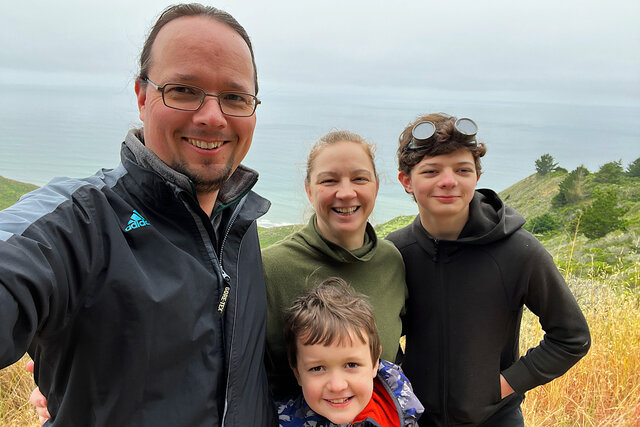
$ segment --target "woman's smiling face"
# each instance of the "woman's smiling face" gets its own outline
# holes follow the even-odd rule
[[[341,141],[326,146],[319,151],[313,162],[313,166],[309,174],[309,180],[305,186],[308,197],[317,215],[317,227],[323,237],[350,250],[359,248],[363,244],[365,230],[368,218],[373,209],[379,185],[371,158],[362,144],[348,141]]]

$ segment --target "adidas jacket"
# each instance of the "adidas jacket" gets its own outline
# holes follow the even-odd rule
[[[20,199],[14,206],[0,212],[0,367],[16,362],[27,350],[36,363],[35,380],[48,400],[48,409],[52,416],[47,426],[268,426],[275,420],[263,364],[266,309],[266,296],[255,220],[266,212],[270,203],[250,190],[258,178],[254,171],[240,166],[220,192],[212,220],[199,207],[191,181],[166,166],[140,142],[132,130],[122,146],[120,166],[85,179],[58,179]]]

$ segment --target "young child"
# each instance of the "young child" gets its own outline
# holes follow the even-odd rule
[[[485,189],[475,190],[480,173],[480,159],[486,152],[485,145],[476,141],[476,124],[469,119],[458,119],[441,113],[424,116],[409,124],[400,136],[398,149],[399,179],[407,193],[411,194],[419,206],[419,214],[412,224],[387,236],[400,251],[406,266],[406,278],[410,296],[402,327],[406,335],[406,352],[402,367],[413,382],[416,394],[427,410],[423,419],[429,425],[523,426],[520,406],[525,391],[559,377],[588,352],[590,341],[588,326],[575,299],[554,264],[552,258],[534,236],[521,228],[525,221],[517,212],[504,204],[495,192]],[[545,333],[542,342],[522,356],[518,355],[520,322],[524,304],[537,316]]]
[[[381,348],[372,308],[364,296],[356,293],[340,278],[329,278],[297,299],[287,312],[285,323],[285,339],[289,363],[302,390],[301,396],[278,405],[279,422],[282,427],[347,425],[354,426],[417,426],[417,420],[424,409],[414,394],[409,382],[398,366],[380,359]]]

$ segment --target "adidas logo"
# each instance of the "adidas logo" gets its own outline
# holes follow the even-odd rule
[[[126,228],[125,227],[125,231],[129,231],[141,227],[150,225],[150,223],[135,210],[133,210],[133,212]]]

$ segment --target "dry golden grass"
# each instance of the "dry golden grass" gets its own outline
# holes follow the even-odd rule
[[[591,330],[592,345],[588,354],[565,375],[549,383],[528,392],[522,408],[527,426],[640,426],[640,296],[637,292],[614,291],[615,284],[608,278],[593,280],[578,279],[569,277],[568,283],[577,296]],[[536,317],[529,312],[525,312],[521,330],[521,352],[537,344],[542,337],[542,332]]]
[[[620,287],[615,277],[607,277],[590,280],[569,277],[568,282],[582,307],[591,329],[592,346],[587,356],[563,376],[550,383],[528,392],[522,408],[527,426],[627,426],[640,427],[640,341],[640,294],[636,291],[613,290]],[[24,370],[26,358],[0,372],[0,426],[39,426],[28,399],[34,385],[31,375]],[[543,335],[536,317],[525,311],[521,332],[521,346],[522,352],[538,343]]]
[[[0,426],[7,427],[34,427],[40,425],[34,411],[28,401],[31,391],[35,386],[33,380],[32,375],[25,370],[25,364],[30,358],[26,355],[23,359],[9,367],[0,371]]]

